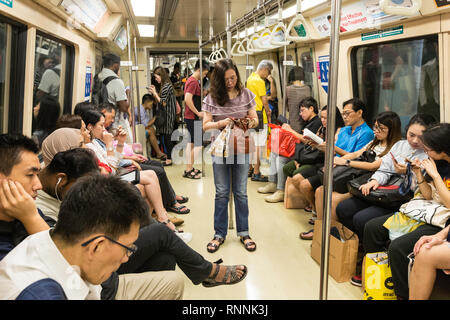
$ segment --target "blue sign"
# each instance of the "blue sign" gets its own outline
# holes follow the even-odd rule
[[[319,56],[318,63],[319,61],[319,70],[321,85],[325,91],[327,93],[328,93],[328,89],[329,69],[329,64],[330,60],[329,59],[329,55],[325,56]]]
[[[0,0],[0,4],[1,3],[11,8],[12,8],[13,4],[13,0]]]
[[[86,73],[85,90],[85,98],[89,98],[91,93],[91,88],[92,76],[91,67],[86,67]]]

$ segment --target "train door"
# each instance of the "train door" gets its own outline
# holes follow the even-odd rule
[[[24,25],[0,16],[0,133],[22,132],[23,120],[25,70],[26,39],[27,27]]]
[[[352,70],[354,95],[367,102],[368,111],[367,122],[371,124],[378,113],[385,111],[394,111],[400,116],[402,124],[402,133],[405,134],[405,128],[411,116],[416,113],[421,112],[433,115],[438,122],[441,118],[440,95],[439,54],[438,34],[428,36],[397,41],[379,43],[357,47],[352,50]]]

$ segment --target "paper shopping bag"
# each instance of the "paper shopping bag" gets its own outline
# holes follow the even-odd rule
[[[329,274],[338,282],[344,282],[349,281],[356,271],[356,266],[359,240],[356,234],[337,221],[331,221],[331,227],[336,227],[339,233],[340,240],[330,234],[329,261]],[[311,256],[316,262],[320,264],[321,256],[322,228],[322,220],[316,220],[314,226],[314,236],[312,241]]]

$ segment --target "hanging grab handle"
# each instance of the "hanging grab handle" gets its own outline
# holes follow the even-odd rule
[[[422,0],[411,0],[413,6],[409,7],[404,7],[400,5],[394,6],[389,4],[391,0],[380,0],[379,5],[380,5],[380,9],[386,13],[387,14],[406,16],[412,16],[418,14],[422,6]]]
[[[220,49],[218,51],[221,57],[221,59],[227,58],[229,57],[228,54],[223,47],[223,42],[221,38],[220,39]]]
[[[243,53],[239,52],[239,46],[241,45],[241,41],[239,39],[239,30],[237,27],[236,30],[237,36],[236,34],[237,39],[232,48],[230,53],[232,57],[237,56],[245,56],[245,53]]]
[[[272,32],[270,38],[270,43],[275,46],[284,46],[289,45],[290,41],[286,41],[286,27],[282,20],[282,11],[281,4],[279,1],[279,7],[278,14],[279,18],[278,19],[278,23],[272,30]],[[284,41],[278,40],[275,37],[279,31],[283,33],[282,37],[284,38]]]
[[[285,38],[290,41],[306,41],[310,39],[309,32],[306,25],[306,21],[301,13],[301,0],[297,0],[297,12],[296,16],[292,19],[289,25],[286,30]],[[291,35],[292,29],[294,29],[296,36]],[[301,32],[304,31],[304,35],[299,34],[299,31]],[[298,32],[296,26],[300,29]],[[301,25],[302,27],[303,25],[303,30],[301,30]]]

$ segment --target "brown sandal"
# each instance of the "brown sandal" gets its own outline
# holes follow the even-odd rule
[[[256,243],[253,241],[249,241],[245,242],[245,240],[251,240],[250,236],[245,236],[240,238],[241,243],[243,244],[246,250],[251,252],[256,250]],[[253,246],[255,247],[252,247]]]
[[[212,253],[216,252],[223,243],[224,243],[225,239],[215,236],[214,237],[207,245],[207,251],[211,253]],[[211,241],[217,241],[219,244],[214,243]],[[213,247],[213,249],[208,248],[210,247]]]
[[[242,265],[244,269],[240,271],[244,272],[241,277],[238,276],[237,271],[238,265],[229,266],[225,266],[226,268],[225,274],[221,281],[217,281],[216,278],[219,273],[220,269],[219,264],[223,262],[221,259],[213,263],[216,264],[216,268],[213,274],[201,283],[205,287],[213,287],[221,285],[232,285],[237,283],[241,281],[246,277],[248,270],[246,266]]]

